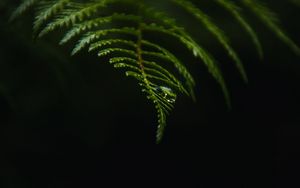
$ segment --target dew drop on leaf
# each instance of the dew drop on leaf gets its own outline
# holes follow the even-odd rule
[[[196,58],[198,54],[198,53],[196,49],[193,49],[193,54]]]
[[[163,86],[157,86],[155,89],[158,94],[162,96],[165,100],[166,99],[167,102],[171,103],[175,103],[177,96],[177,95],[171,88]]]

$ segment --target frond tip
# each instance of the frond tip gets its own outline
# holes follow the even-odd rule
[[[177,99],[181,94],[196,99],[194,91],[196,83],[193,77],[183,61],[182,54],[175,54],[174,49],[160,41],[157,36],[167,37],[186,48],[191,54],[207,67],[208,71],[220,86],[223,92],[228,108],[231,108],[229,92],[217,59],[190,34],[180,21],[179,16],[149,0],[61,0],[23,0],[20,6],[12,13],[11,20],[15,19],[32,7],[36,7],[36,15],[33,28],[35,36],[42,37],[56,30],[67,30],[61,40],[60,45],[76,41],[71,53],[73,56],[87,48],[89,52],[95,52],[100,57],[106,57],[114,68],[123,70],[126,76],[134,78],[147,98],[154,104],[157,113],[158,123],[156,137],[157,143],[161,142],[166,126],[167,117],[173,109]],[[276,14],[261,1],[255,0],[214,0],[210,2],[230,13],[230,17],[236,20],[251,39],[260,57],[263,57],[262,45],[254,29],[243,13],[244,8],[249,9],[274,33],[296,53],[300,55],[300,49],[286,34],[280,26]],[[230,38],[212,18],[211,14],[203,12],[203,8],[197,5],[203,3],[189,0],[165,0],[167,4],[180,8],[194,18],[195,24],[201,23],[204,29],[211,33],[212,38],[217,41],[235,64],[243,80],[247,82],[246,72],[238,54],[232,46]],[[289,0],[299,5],[300,0]],[[123,8],[115,8],[119,3]],[[151,35],[160,34],[154,37]]]

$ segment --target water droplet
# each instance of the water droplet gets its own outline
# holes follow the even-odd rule
[[[198,56],[198,52],[197,49],[194,48],[193,50],[193,54],[196,58]]]
[[[171,88],[163,86],[157,86],[155,89],[158,93],[160,95],[165,99],[166,99],[167,102],[171,103],[175,103],[177,96],[176,92],[175,94],[174,92]]]

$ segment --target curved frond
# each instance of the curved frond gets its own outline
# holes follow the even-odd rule
[[[217,81],[220,85],[223,91],[228,107],[230,107],[230,100],[229,93],[222,74],[216,62],[212,56],[202,47],[199,45],[191,38],[185,33],[183,31],[179,34],[175,33],[171,30],[168,30],[162,27],[155,24],[150,24],[152,25],[142,26],[146,29],[159,32],[165,33],[165,34],[173,36],[183,43],[188,49],[192,51],[194,56],[197,57],[201,58],[204,63],[208,68],[208,69],[211,74]]]
[[[242,8],[237,5],[237,4],[230,0],[215,0],[219,5],[223,7],[231,13],[240,24],[250,36],[258,52],[260,58],[264,57],[263,56],[263,52],[261,44],[259,39],[256,33],[249,23],[248,23],[244,17],[241,12],[242,10]]]
[[[135,15],[131,15],[121,14],[116,13],[114,14],[109,16],[97,18],[95,19],[89,20],[85,22],[77,24],[68,32],[66,34],[61,41],[60,44],[63,44],[67,42],[77,35],[78,35],[83,32],[99,26],[106,23],[110,23],[115,20],[125,20],[138,22],[140,21],[140,17]]]
[[[41,37],[56,30],[66,31],[59,44],[75,42],[72,55],[76,54],[86,48],[90,52],[96,52],[100,58],[104,59],[108,58],[110,63],[114,68],[122,70],[126,76],[134,78],[147,98],[154,104],[157,113],[158,123],[156,138],[157,142],[161,141],[166,126],[167,116],[172,112],[178,95],[185,95],[195,99],[196,97],[194,91],[196,84],[192,75],[185,65],[185,59],[182,54],[174,53],[169,44],[164,44],[159,40],[153,40],[153,36],[166,37],[185,48],[196,58],[207,67],[208,71],[221,87],[227,104],[230,109],[230,96],[221,70],[215,57],[184,27],[177,15],[166,9],[153,3],[149,0],[62,0],[25,0],[13,13],[10,19],[14,19],[32,7],[36,7],[36,15],[34,23],[34,31],[37,36]],[[262,46],[256,33],[242,11],[247,7],[272,31],[296,53],[300,55],[300,49],[283,31],[279,24],[276,14],[260,1],[254,0],[243,0],[239,1],[229,0],[216,0],[210,1],[231,14],[231,19],[235,19],[250,37],[260,57],[264,56]],[[243,79],[247,81],[246,73],[237,52],[232,47],[230,38],[223,31],[220,26],[213,21],[211,14],[206,13],[191,0],[167,0],[166,3],[180,8],[196,18],[195,26],[200,22],[204,29],[208,30],[219,43],[234,63]],[[123,8],[114,10],[119,3]],[[300,4],[298,0],[289,1]]]
[[[37,16],[36,16],[33,28],[36,33],[44,23],[53,16],[55,15],[65,7],[70,1],[71,0],[58,0],[56,1],[42,1],[39,5],[39,10]]]
[[[74,49],[73,48],[72,55],[73,55],[77,53],[85,47],[94,41],[101,38],[102,37],[112,33],[116,33],[127,34],[136,36],[137,34],[137,32],[135,28],[129,27],[123,27],[125,28],[121,28],[115,29],[117,28],[110,29],[106,29],[93,32],[88,32],[79,42]]]
[[[278,38],[288,45],[291,49],[293,51],[297,54],[300,55],[300,50],[299,46],[294,43],[287,35],[280,26],[279,23],[279,19],[275,13],[270,9],[262,3],[256,0],[243,0],[243,3],[268,27],[271,31],[275,33]]]
[[[174,66],[184,78],[186,80],[186,84],[188,88],[189,92],[189,95],[195,100],[194,88],[196,84],[195,85],[195,81],[191,74],[189,72],[179,59],[174,56],[171,52],[164,48],[158,45],[148,41],[144,40],[142,42],[143,45],[153,47],[155,48],[162,53],[164,54],[159,57],[169,60],[172,64],[173,63]]]
[[[236,64],[236,66],[241,74],[243,79],[247,82],[247,77],[243,64],[242,64],[240,59],[235,51],[231,46],[228,38],[220,28],[211,20],[209,16],[202,11],[191,2],[190,1],[182,0],[172,0],[172,1],[185,9],[198,19],[205,27],[207,29],[212,33],[223,46],[225,48],[229,55],[233,60]]]
[[[93,14],[97,13],[97,11],[101,8],[105,8],[108,2],[109,1],[94,1],[96,2],[86,3],[75,3],[73,2],[68,4],[67,8],[66,8],[57,16],[55,20],[51,22],[39,33],[39,37],[41,37],[50,32],[58,28],[66,26],[70,26],[74,24],[79,21],[83,21],[86,17],[87,18]]]

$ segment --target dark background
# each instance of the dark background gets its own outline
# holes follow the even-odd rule
[[[220,90],[203,65],[196,60],[183,53],[183,58],[197,80],[197,103],[179,95],[175,109],[168,119],[168,125],[162,144],[155,144],[156,115],[151,103],[144,98],[134,80],[129,79],[106,63],[101,61],[93,55],[81,54],[73,57],[69,57],[70,47],[58,47],[55,40],[57,33],[36,42],[32,40],[32,15],[29,14],[12,23],[7,21],[18,1],[0,0],[0,167],[0,188],[10,188],[123,187],[196,187],[211,188],[220,187],[243,188],[287,188],[300,187],[300,154],[299,150],[300,130],[300,91],[299,87],[300,75],[300,58],[295,55],[258,21],[250,17],[262,41],[265,52],[264,61],[259,60],[250,40],[238,25],[218,10],[208,6],[222,24],[222,28],[232,37],[233,45],[240,55],[245,65],[249,78],[249,84],[243,83],[231,62],[216,41],[203,31],[196,28],[189,28],[217,58],[222,66],[232,97],[232,111],[227,110]],[[299,26],[300,11],[286,2],[272,0],[272,8],[280,13],[283,26],[296,43],[300,45]]]

